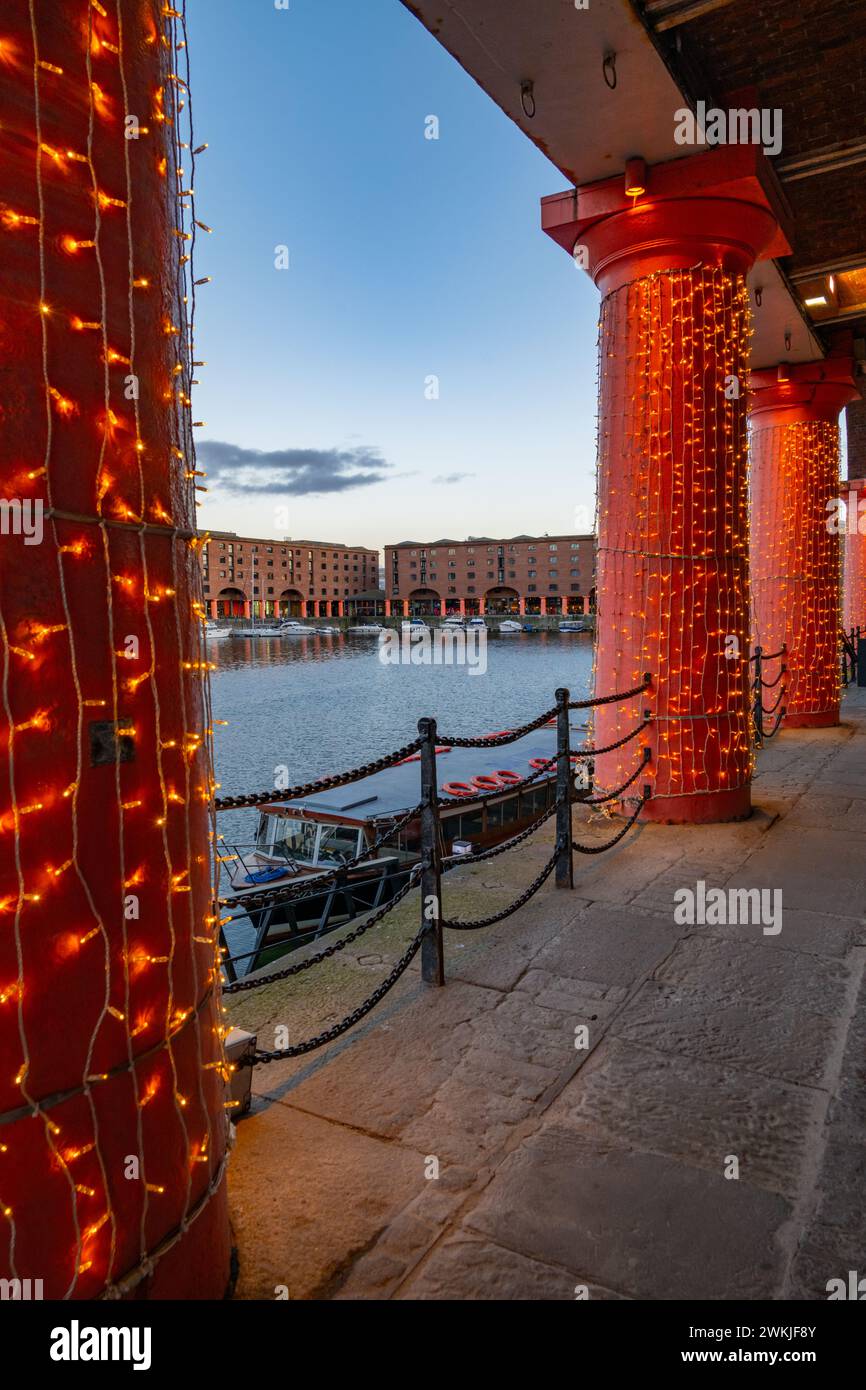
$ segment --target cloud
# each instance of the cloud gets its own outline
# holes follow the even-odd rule
[[[208,473],[209,484],[222,492],[236,496],[281,495],[303,496],[339,493],[373,485],[385,480],[392,466],[376,448],[368,446],[325,450],[294,448],[266,451],[246,448],[218,440],[205,440],[197,442],[197,461]]]
[[[434,476],[432,480],[433,484],[448,485],[452,485],[460,482],[465,479],[475,477],[474,473],[453,472],[455,473]]]

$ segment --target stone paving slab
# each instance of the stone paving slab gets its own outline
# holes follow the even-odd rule
[[[843,966],[832,960],[695,935],[684,941],[654,979],[646,983],[628,1011],[610,1025],[613,1032],[625,1040],[790,1081],[815,1086],[823,1084],[837,1028],[837,1017],[843,1012],[847,977]]]
[[[730,1156],[738,1158],[740,1180],[795,1199],[800,1169],[808,1150],[820,1134],[823,1114],[813,1092],[803,1087],[779,1084],[776,1080],[690,1058],[666,1054],[613,1037],[605,1040],[580,1072],[559,1095],[546,1114],[548,1123],[603,1142],[679,1158],[718,1177]]]
[[[471,1228],[534,1259],[563,1266],[604,1287],[627,1296],[646,1299],[691,1298],[710,1299],[771,1297],[781,1278],[785,1257],[776,1235],[790,1213],[790,1206],[779,1196],[648,1153],[619,1149],[549,1124],[506,1158],[467,1221]],[[700,1245],[700,1259],[695,1258],[697,1238]]]
[[[230,1196],[232,1225],[242,1253],[238,1297],[274,1299],[277,1286],[287,1286],[290,1299],[327,1297],[339,1283],[342,1269],[371,1244],[416,1193],[424,1180],[422,1155],[403,1147],[389,1144],[277,1103],[268,1110],[267,1123],[250,1122],[239,1126]]]
[[[435,1250],[399,1297],[417,1299],[501,1300],[513,1301],[542,1300],[546,1301],[583,1299],[602,1300],[620,1300],[622,1296],[595,1285],[588,1285],[572,1271],[525,1256],[463,1229]]]

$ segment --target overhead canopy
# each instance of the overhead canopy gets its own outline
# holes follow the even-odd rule
[[[586,8],[564,0],[402,0],[417,17],[573,185],[592,182],[622,171],[628,158],[641,155],[650,165],[694,154],[699,146],[677,144],[675,112],[703,100],[708,107],[759,106],[782,111],[782,146],[772,162],[794,216],[794,253],[783,261],[759,263],[750,277],[751,289],[760,289],[752,347],[755,366],[811,359],[824,353],[832,330],[847,326],[861,341],[866,333],[866,219],[863,209],[866,174],[866,5],[836,0],[645,0],[590,0]]]

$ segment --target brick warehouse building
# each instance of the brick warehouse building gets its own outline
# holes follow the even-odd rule
[[[202,549],[204,591],[209,617],[339,617],[354,607],[359,596],[378,588],[378,552],[364,547],[352,547],[341,543],[242,537],[230,532],[213,532]]]
[[[388,611],[392,614],[430,616],[497,614],[576,615],[588,612],[595,605],[595,539],[594,535],[520,536],[510,538],[470,537],[464,542],[447,539],[426,543],[408,541],[385,547],[385,589]]]

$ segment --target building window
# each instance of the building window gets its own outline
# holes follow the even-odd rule
[[[537,590],[537,586],[534,584],[529,584],[527,587],[529,593],[535,593]]]
[[[466,587],[469,594],[474,594],[476,591],[475,586],[471,585]]]

